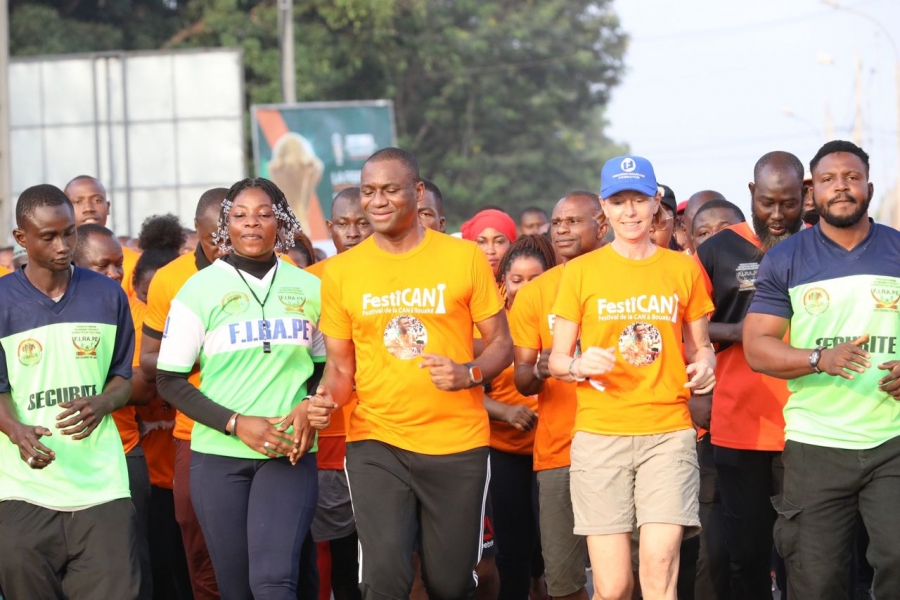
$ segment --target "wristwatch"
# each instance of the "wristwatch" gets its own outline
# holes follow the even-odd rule
[[[825,348],[824,346],[820,346],[813,350],[808,359],[809,364],[816,374],[822,373],[818,366],[821,358],[822,352]]]
[[[472,362],[470,362],[463,365],[468,369],[468,373],[470,382],[469,388],[474,387],[474,386],[482,384],[483,378],[481,370],[479,366]]]

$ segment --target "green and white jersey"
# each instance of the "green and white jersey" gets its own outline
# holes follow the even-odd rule
[[[786,439],[819,446],[849,449],[869,449],[900,435],[900,403],[879,389],[878,381],[889,372],[876,368],[881,364],[899,358],[898,335],[900,331],[900,231],[872,223],[869,236],[849,252],[826,237],[817,226],[797,233],[768,252],[760,265],[755,294],[749,312],[776,315],[790,320],[790,345],[797,348],[833,347],[869,333],[868,343],[862,347],[870,353],[871,368],[849,380],[824,374],[811,374],[788,381],[791,397],[784,409]]]
[[[199,356],[201,379],[200,391],[216,403],[244,415],[267,417],[283,417],[307,395],[306,381],[313,372],[313,363],[325,361],[324,339],[318,329],[320,310],[320,279],[281,260],[260,280],[242,270],[243,280],[233,265],[221,259],[191,277],[179,291],[171,305],[162,339],[158,362],[159,369],[180,373],[190,372]],[[192,449],[205,453],[239,458],[262,459],[263,455],[249,448],[235,436],[230,436],[196,422],[192,434]],[[268,293],[263,309],[256,300],[263,301]],[[269,353],[263,352],[266,341],[270,349]]]
[[[65,410],[59,403],[101,393],[107,382],[115,376],[131,379],[134,347],[134,331],[128,300],[120,286],[108,277],[75,267],[66,293],[57,303],[32,286],[22,269],[0,280],[0,392],[11,395],[14,417],[25,425],[46,427],[53,434],[40,440],[55,453],[56,459],[43,469],[32,469],[21,459],[18,447],[0,433],[0,500],[19,500],[54,510],[73,511],[130,496],[125,456],[119,435],[111,415],[104,416],[97,428],[86,439],[78,440],[62,435],[56,427],[57,416]]]

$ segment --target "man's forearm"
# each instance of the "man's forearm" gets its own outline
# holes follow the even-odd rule
[[[810,350],[794,348],[780,339],[769,336],[761,336],[755,338],[744,346],[745,356],[750,367],[755,371],[774,377],[782,379],[792,379],[807,375],[814,372],[809,363]]]
[[[498,336],[490,340],[486,340],[483,352],[473,361],[481,370],[484,380],[490,380],[495,377],[507,367],[513,363],[513,347],[511,339],[506,336]]]
[[[340,407],[342,407],[347,404],[353,391],[354,383],[353,376],[330,363],[327,362],[319,385],[327,389],[331,395],[333,401]],[[314,393],[316,390],[309,390],[308,393]]]
[[[132,384],[131,379],[126,379],[119,376],[115,376],[107,382],[101,395],[108,400],[110,408],[107,412],[111,412],[126,405],[130,397],[132,389]]]
[[[525,396],[536,395],[543,389],[545,380],[537,378],[534,372],[535,370],[533,365],[521,364],[516,364],[514,372],[514,383],[519,393]]]
[[[15,425],[20,424],[19,420],[15,416],[15,412],[13,408],[13,401],[10,393],[0,393],[0,432],[8,436]]]

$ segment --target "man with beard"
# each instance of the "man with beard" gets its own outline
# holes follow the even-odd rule
[[[811,226],[817,224],[820,218],[815,206],[813,195],[812,175],[810,175],[804,177],[803,186],[803,219],[805,223]]]
[[[873,194],[867,154],[849,141],[826,142],[811,161],[815,203],[821,222],[771,249],[760,263],[755,295],[744,321],[743,336],[746,359],[754,370],[789,381],[790,396],[785,409],[784,485],[782,494],[772,501],[778,513],[774,534],[776,546],[786,561],[789,593],[791,598],[842,599],[849,598],[849,570],[859,514],[871,535],[867,556],[875,572],[873,593],[876,598],[895,598],[900,587],[900,513],[897,509],[897,483],[900,473],[900,360],[896,360],[898,305],[900,301],[900,232],[868,219],[868,207]],[[783,340],[789,328],[789,343]]]
[[[716,310],[710,319],[710,339],[718,345],[716,377],[719,382],[712,396],[711,437],[704,438],[699,448],[701,455],[713,450],[719,491],[724,511],[725,539],[732,565],[731,598],[737,600],[761,598],[771,593],[770,562],[773,526],[776,515],[769,498],[780,492],[783,473],[780,456],[784,441],[782,408],[788,398],[785,382],[753,372],[745,360],[742,342],[742,323],[754,294],[759,261],[766,252],[801,228],[803,166],[797,156],[776,150],[761,157],[754,168],[754,181],[750,183],[752,228],[746,221],[726,228],[706,240],[696,251],[710,282]],[[720,598],[728,588],[726,572],[713,568]]]

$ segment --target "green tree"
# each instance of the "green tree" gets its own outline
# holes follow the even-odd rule
[[[605,137],[603,111],[623,71],[623,59],[627,38],[607,0],[294,0],[298,100],[309,101],[387,98],[394,100],[399,144],[418,154],[423,175],[434,180],[446,194],[448,219],[456,226],[483,204],[499,204],[514,213],[530,203],[549,207],[570,189],[596,189],[604,159],[626,150]],[[275,0],[70,0],[66,2],[11,0],[11,50],[16,55],[100,50],[229,46],[243,48],[248,103],[280,102],[277,8]]]

